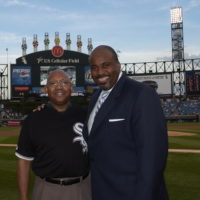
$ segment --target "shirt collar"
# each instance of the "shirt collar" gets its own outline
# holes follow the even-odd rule
[[[113,89],[121,77],[123,73],[121,72],[123,71],[120,71],[117,82],[115,84],[111,89],[107,90],[108,93],[110,93]],[[106,90],[102,90],[102,92],[105,91],[106,93]]]

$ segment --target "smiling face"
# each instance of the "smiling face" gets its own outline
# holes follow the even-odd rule
[[[55,70],[50,73],[48,77],[47,84],[45,87],[48,94],[49,99],[51,104],[55,109],[59,111],[63,111],[67,108],[70,98],[72,90],[72,85],[67,75],[64,71],[60,70]]]
[[[100,88],[104,90],[108,90],[112,88],[116,83],[117,82],[120,71],[120,64],[117,58],[116,54],[114,54],[114,52],[105,46],[99,46],[93,51],[89,58],[89,63],[91,71],[91,75],[94,81]]]

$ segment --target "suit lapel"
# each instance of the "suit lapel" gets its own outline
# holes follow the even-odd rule
[[[119,96],[122,90],[124,83],[126,77],[123,74],[122,76],[115,86],[111,92],[108,97],[102,105],[100,109],[95,117],[92,128],[90,134],[91,136],[95,131],[101,124],[105,118],[107,114],[111,112],[117,104],[117,99]],[[93,106],[93,108],[96,102],[96,100]],[[97,100],[99,95],[98,95],[96,99]]]
[[[98,90],[92,97],[89,104],[88,111],[88,115],[87,119],[88,119],[94,107],[99,96],[101,92],[101,90]]]
[[[86,120],[84,125],[83,134],[86,141],[88,140],[89,133],[88,130],[88,121],[91,113],[94,107],[99,96],[101,92],[100,88],[98,91],[94,93],[91,99],[89,104],[88,109]]]

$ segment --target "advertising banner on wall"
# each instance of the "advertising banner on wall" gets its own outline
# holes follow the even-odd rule
[[[31,67],[29,66],[14,66],[12,69],[12,83],[13,87],[15,85],[31,85]]]
[[[190,95],[195,95],[200,94],[200,71],[187,71],[189,72],[185,72],[186,88],[186,93]]]
[[[171,73],[167,73],[169,74],[162,74],[148,75],[144,75],[128,76],[131,78],[137,81],[142,82],[152,87],[156,90],[159,95],[171,95],[172,93],[172,77]]]
[[[7,122],[7,126],[10,126],[8,127],[12,126],[12,127],[16,126],[20,126],[21,125],[21,121],[19,120],[8,120]]]

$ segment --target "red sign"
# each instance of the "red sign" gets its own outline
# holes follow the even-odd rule
[[[29,87],[14,87],[14,90],[17,91],[28,91],[29,89]]]
[[[55,45],[52,49],[52,55],[55,57],[61,57],[63,55],[64,51],[62,47],[58,45],[56,47]]]
[[[8,120],[7,122],[7,126],[20,126],[21,122],[20,120]]]

